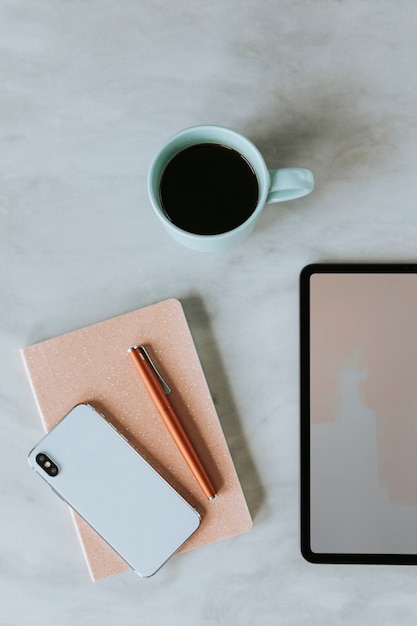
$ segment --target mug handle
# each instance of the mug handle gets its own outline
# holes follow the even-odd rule
[[[310,193],[314,188],[314,176],[310,170],[302,168],[284,168],[276,170],[269,170],[271,182],[269,192],[266,200],[266,204],[284,201],[301,197]]]

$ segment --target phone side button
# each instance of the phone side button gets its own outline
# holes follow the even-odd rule
[[[109,424],[114,431],[123,439],[128,443],[129,443],[128,439],[114,426],[110,421]]]
[[[52,491],[53,491],[62,501],[63,499],[59,492],[57,491],[56,490],[53,486],[49,485]]]

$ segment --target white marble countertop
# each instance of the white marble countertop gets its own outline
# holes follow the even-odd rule
[[[416,125],[417,72],[416,8],[414,0],[340,0],[215,0],[211,2],[146,0],[74,0],[5,0],[0,4],[1,130],[0,211],[1,349],[0,418],[2,437],[0,507],[0,625],[7,626],[58,624],[62,626],[199,625],[316,625],[415,624],[417,616],[417,572],[416,567],[314,566],[303,561],[299,551],[299,502],[298,275],[304,264],[320,261],[416,261],[417,224]],[[143,580],[129,572],[91,583],[67,509],[28,470],[27,452],[43,433],[19,353],[21,347],[170,297],[181,299],[254,520],[250,533],[174,557],[153,579]],[[317,189],[306,198],[266,208],[249,241],[227,252],[204,254],[184,249],[165,235],[151,209],[146,190],[148,164],[160,144],[177,130],[199,123],[224,124],[246,135],[259,146],[269,167],[298,166],[313,169]]]

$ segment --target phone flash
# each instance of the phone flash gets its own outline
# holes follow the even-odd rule
[[[36,461],[39,466],[49,475],[53,477],[57,475],[59,471],[58,466],[44,453],[40,453],[36,455]]]

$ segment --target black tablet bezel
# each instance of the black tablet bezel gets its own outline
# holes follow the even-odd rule
[[[341,263],[323,264],[319,263],[306,266],[300,274],[300,438],[300,480],[301,500],[300,504],[301,524],[301,552],[304,558],[311,563],[346,564],[376,564],[413,565],[417,564],[417,554],[398,554],[316,553],[311,550],[310,533],[310,280],[312,275],[318,273],[399,273],[417,273],[417,264],[400,264],[349,263]]]

